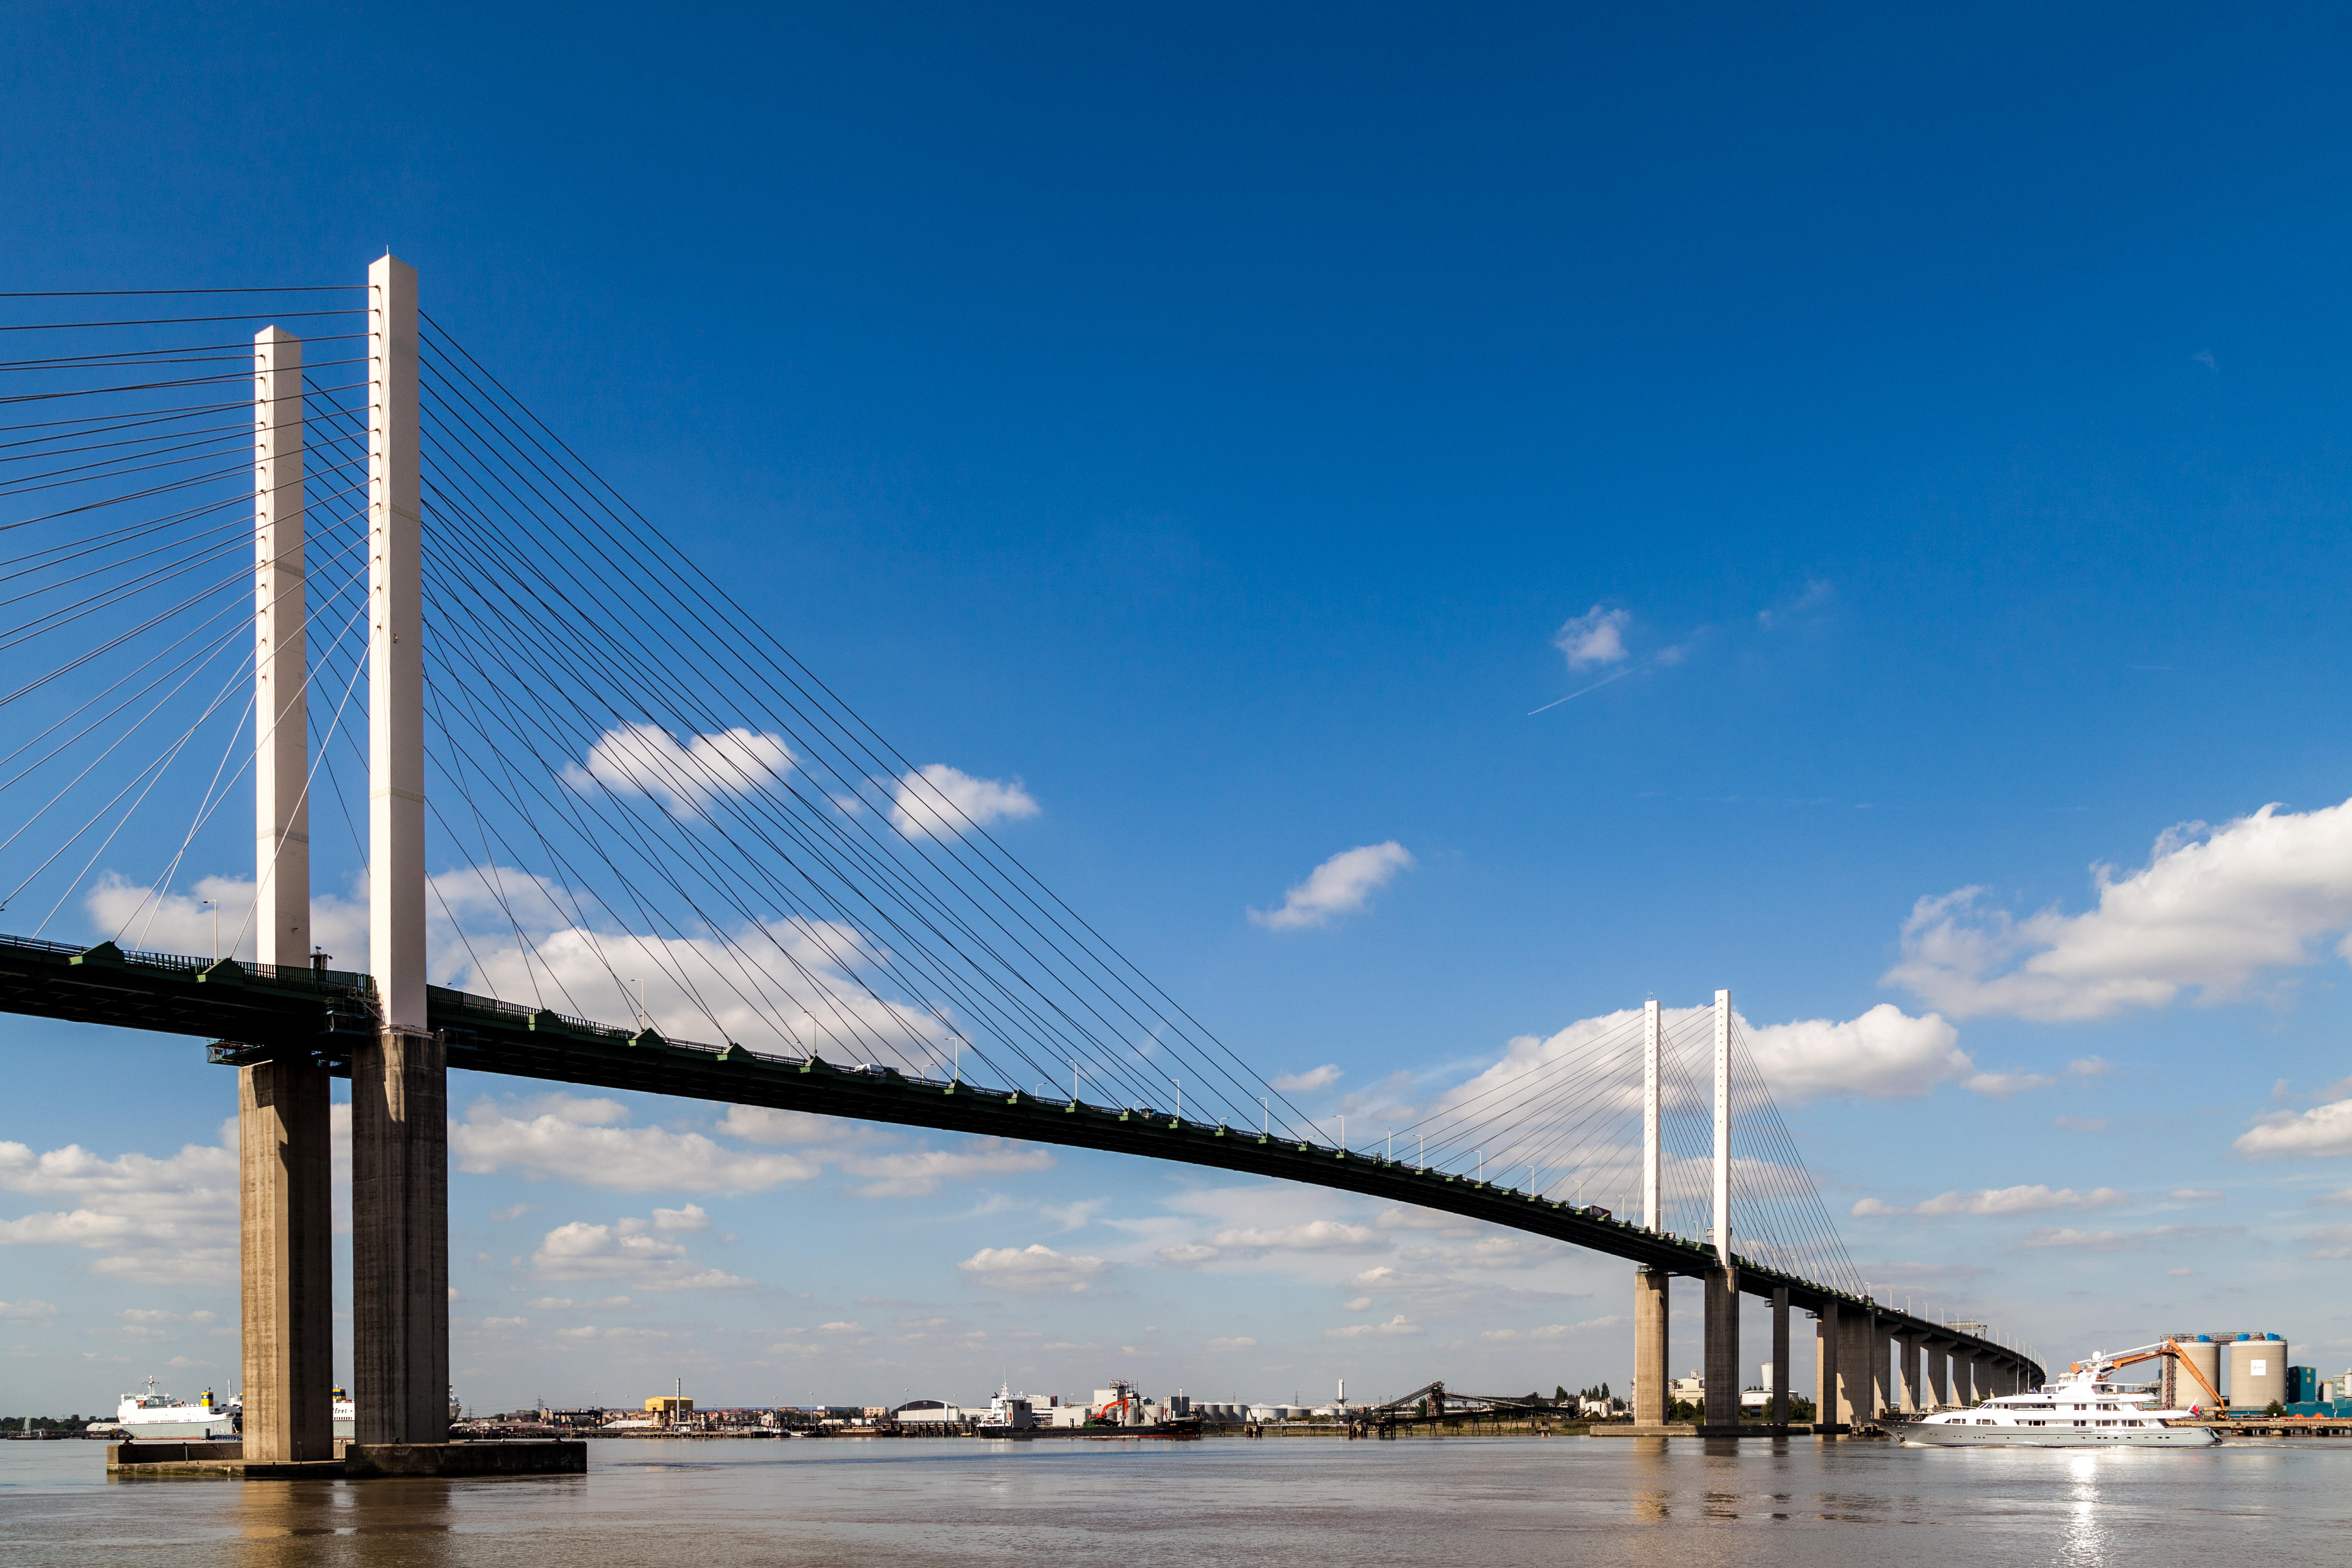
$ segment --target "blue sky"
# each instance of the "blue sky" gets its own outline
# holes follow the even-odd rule
[[[1727,985],[1774,1062],[1801,1147],[1868,1279],[2066,1355],[2180,1327],[2275,1330],[2331,1369],[2352,1358],[2346,1319],[2345,933],[2352,925],[2345,704],[2347,134],[2332,77],[2343,25],[2322,9],[2006,7],[1932,21],[1860,7],[1625,16],[1554,7],[745,8],[679,23],[633,10],[31,5],[0,21],[6,289],[352,281],[387,244],[420,268],[427,309],[911,755],[1027,792],[1004,841],[1187,1006],[1269,1073],[1340,1068],[1328,1104],[1403,1071],[1436,1082],[1651,994],[1691,1005]],[[680,1374],[717,1401],[971,1395],[997,1379],[1081,1391],[1119,1372],[1217,1398],[1418,1384],[1570,1385],[1631,1372],[1624,1266],[1431,1228],[1370,1205],[1090,1156],[729,1120],[727,1110],[461,1078],[452,1229],[461,1392],[477,1403],[644,1396]],[[1,1407],[96,1407],[140,1375],[234,1382],[234,1276],[218,1267],[230,1080],[188,1043],[16,1021],[5,1029]],[[1333,874],[1321,922],[1255,920],[1337,855],[1393,843],[1376,887]]]

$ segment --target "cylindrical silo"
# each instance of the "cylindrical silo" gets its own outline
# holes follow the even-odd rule
[[[2275,1333],[2240,1334],[2229,1346],[2230,1385],[2226,1391],[2232,1412],[2260,1412],[2273,1401],[2284,1402],[2285,1397],[2288,1344]]]
[[[2196,1407],[2210,1411],[2215,1400],[2205,1390],[2208,1385],[2217,1391],[2221,1386],[2221,1346],[2210,1334],[2176,1336],[2186,1365],[2193,1368],[2205,1378],[2203,1386],[2183,1368],[2167,1368],[2171,1380],[2170,1400],[2174,1408]]]

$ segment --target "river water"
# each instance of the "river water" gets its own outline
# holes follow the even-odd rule
[[[1809,1568],[1886,1568],[1886,1564],[2209,1564],[2218,1553],[2273,1552],[2339,1562],[2352,1550],[2352,1441],[2228,1445],[2200,1451],[1919,1450],[1868,1442],[1783,1444],[1572,1438],[1458,1438],[1349,1443],[1325,1439],[1147,1441],[595,1441],[586,1477],[496,1479],[250,1482],[194,1479],[106,1479],[100,1443],[0,1443],[0,1561],[14,1568],[91,1563],[473,1565],[520,1568],[671,1563],[706,1568],[805,1564],[1202,1565],[1261,1558],[1290,1567],[1672,1564],[1678,1568],[1802,1562]]]

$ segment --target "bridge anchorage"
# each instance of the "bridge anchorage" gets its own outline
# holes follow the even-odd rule
[[[0,1010],[205,1038],[238,1081],[246,1415],[241,1463],[266,1470],[339,1461],[330,1420],[329,1079],[348,1078],[352,1105],[354,1390],[360,1468],[463,1466],[448,1431],[447,1071],[452,1068],[1132,1153],[1359,1193],[1591,1248],[1634,1266],[1635,1433],[1787,1433],[1790,1310],[1813,1315],[1821,1434],[2021,1386],[2042,1370],[1974,1324],[1942,1324],[1868,1299],[1750,1057],[1727,991],[1703,1007],[1626,1009],[1506,1061],[1364,1141],[1301,1110],[1045,887],[988,830],[1027,799],[1017,788],[911,762],[772,637],[419,309],[415,272],[387,255],[350,291],[311,290],[100,320],[8,323],[53,352],[1,365],[26,384],[0,454],[15,615],[0,639],[33,674],[0,694],[16,738],[0,762],[0,908],[47,910],[29,935],[0,938]],[[1668,1422],[1670,1285],[1679,1276],[1700,1289],[1706,1408],[1696,1423]],[[1774,1384],[1767,1422],[1739,1419],[1741,1297],[1769,1303]],[[223,843],[249,772],[256,828],[253,876],[185,877]],[[367,950],[366,969],[333,969],[319,937]],[[113,870],[121,856],[155,862],[143,882]],[[97,942],[44,934],[79,915]]]

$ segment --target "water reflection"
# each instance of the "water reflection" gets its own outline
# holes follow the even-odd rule
[[[248,1542],[336,1534],[338,1526],[335,1516],[341,1505],[340,1484],[327,1479],[277,1482],[243,1482],[236,1485],[237,1532]]]
[[[2347,1527],[2344,1445],[2147,1454],[1905,1449],[1872,1443],[1708,1445],[1700,1439],[1485,1440],[1389,1443],[985,1444],[973,1442],[596,1444],[585,1478],[106,1484],[98,1445],[0,1444],[0,1562],[7,1568],[80,1568],[155,1552],[258,1567],[569,1568],[676,1548],[700,1568],[822,1568],[881,1562],[906,1568],[1192,1568],[1263,1555],[1291,1568],[1513,1568],[1554,1556],[1585,1568],[1749,1568],[1801,1553],[1809,1568],[1880,1568],[1931,1551],[1936,1568],[2010,1568],[2021,1562],[2104,1565],[2128,1549],[2160,1563],[2226,1554],[2255,1517],[2268,1553],[2333,1562]]]

